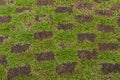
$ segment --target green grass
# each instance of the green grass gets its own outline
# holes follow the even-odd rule
[[[7,57],[8,66],[6,67],[2,67],[4,66],[0,65],[0,80],[6,80],[7,74],[7,72],[9,68],[13,68],[18,66],[22,66],[28,64],[32,65],[31,66],[31,76],[27,76],[19,77],[12,80],[109,80],[110,76],[112,78],[110,80],[120,80],[120,74],[118,73],[113,74],[113,73],[107,75],[103,75],[101,74],[100,65],[102,63],[108,62],[109,63],[120,63],[120,49],[114,52],[109,51],[105,52],[100,52],[98,55],[98,59],[96,60],[82,60],[78,58],[77,54],[77,50],[81,50],[83,49],[87,50],[98,49],[98,47],[97,43],[102,42],[111,42],[115,43],[120,44],[116,39],[116,37],[120,37],[120,29],[117,23],[116,18],[120,15],[120,11],[116,11],[114,12],[114,16],[110,17],[106,17],[96,16],[94,12],[94,10],[77,10],[77,9],[73,7],[73,11],[71,14],[65,13],[60,14],[55,12],[56,7],[59,6],[72,6],[70,5],[74,2],[79,0],[55,0],[54,5],[55,6],[45,6],[39,7],[36,5],[36,0],[14,0],[15,4],[14,5],[10,5],[0,6],[0,16],[10,15],[12,16],[12,20],[10,23],[0,24],[0,36],[6,35],[10,36],[9,37],[8,41],[2,44],[0,44],[0,55],[6,55]],[[66,63],[68,62],[76,62],[78,63],[75,69],[75,72],[71,74],[64,74],[58,75],[56,72],[56,65],[62,63]],[[18,54],[14,54],[10,52],[11,45],[17,43],[30,43],[31,45],[31,49],[25,52]],[[51,61],[49,61],[39,62],[35,60],[35,53],[39,53],[44,51],[53,51],[55,55],[55,60]],[[84,32],[93,33],[97,35],[96,41],[92,43],[92,42],[87,41],[83,42],[78,42],[77,38],[77,34],[80,33],[86,33]],[[54,35],[51,39],[43,40],[44,41],[35,40],[33,35],[35,31],[52,31]],[[104,33],[97,31],[96,27],[98,23],[109,25],[113,25],[116,29],[116,34],[110,33]],[[74,19],[75,15],[84,15],[88,13],[95,17],[94,18],[93,22],[87,23],[79,23]],[[34,22],[35,20],[35,15],[39,15],[40,14],[48,16],[51,15],[53,20],[48,19],[48,21],[44,20],[40,22],[35,22],[30,29],[25,27],[25,24],[30,22]],[[103,2],[100,4],[93,5],[98,9],[104,9],[109,8],[115,3],[120,2],[120,0],[111,0],[108,2]],[[58,30],[56,27],[58,23],[62,23],[66,24],[68,23],[72,23],[74,24],[74,28],[72,31],[68,31]],[[28,12],[18,13],[15,12],[15,9],[23,6],[32,7],[32,12]],[[58,45],[62,42],[64,42],[67,47],[66,49],[61,49]],[[12,29],[14,25],[16,28],[15,32]],[[91,2],[94,0],[84,0],[87,2]],[[49,22],[53,21],[53,24]]]

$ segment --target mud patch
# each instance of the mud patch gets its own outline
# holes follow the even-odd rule
[[[108,16],[106,17],[111,16],[113,15],[113,12],[110,10],[95,10],[95,14],[101,16]]]
[[[17,77],[26,76],[30,75],[31,71],[30,65],[27,65],[25,66],[13,68],[10,68],[8,72],[8,77],[7,75],[8,80],[10,80]]]
[[[97,26],[98,30],[99,31],[103,32],[108,33],[112,32],[113,34],[115,32],[115,28],[112,26],[100,24]]]
[[[117,44],[111,43],[98,43],[99,51],[105,51],[110,50],[108,51],[113,51],[117,50],[119,46]]]
[[[52,52],[43,52],[39,54],[36,54],[35,57],[38,62],[39,61],[54,60],[54,53]]]
[[[19,13],[26,11],[32,12],[31,11],[32,9],[28,7],[23,7],[21,8],[16,8],[16,12]]]
[[[93,21],[93,16],[87,15],[86,16],[82,15],[78,15],[76,16],[75,17],[76,21],[81,23],[84,22],[89,22]]]
[[[73,30],[73,24],[69,23],[70,24],[58,24],[57,28],[60,30]]]
[[[10,16],[0,16],[0,24],[5,23],[7,23],[11,21],[12,17]]]
[[[53,35],[54,34],[50,31],[44,31],[42,32],[35,32],[34,34],[34,38],[40,40],[51,38]]]
[[[97,59],[97,54],[98,54],[95,50],[91,51],[85,50],[82,50],[78,51],[78,57],[81,59],[85,60],[86,59],[90,60],[93,59]]]
[[[7,63],[6,56],[0,56],[0,64],[4,66],[7,66]]]
[[[92,3],[84,2],[79,2],[81,3],[77,3],[77,7],[75,8],[80,9],[92,9],[92,5],[93,7]]]
[[[13,46],[12,44],[11,53],[19,53],[24,52],[29,49],[30,45],[31,44],[14,44]]]
[[[50,6],[54,4],[54,1],[52,0],[37,0],[37,5],[40,6],[46,6],[46,5]]]
[[[103,64],[102,65],[101,71],[105,74],[112,73],[120,73],[120,64],[114,64],[108,63],[105,63]]]
[[[6,1],[4,0],[0,0],[0,5],[5,5],[6,3]]]
[[[56,70],[56,71],[58,74],[67,73],[71,73],[75,71],[76,62],[72,62],[72,63],[61,64],[57,65]]]
[[[79,33],[78,36],[78,40],[81,41],[87,40],[93,42],[95,41],[96,37],[96,35],[92,33]]]
[[[120,8],[120,3],[117,3],[113,4],[113,5],[111,9],[114,10],[119,10]]]
[[[55,11],[57,13],[67,13],[65,12],[69,13],[72,13],[72,8],[70,7],[57,7]]]

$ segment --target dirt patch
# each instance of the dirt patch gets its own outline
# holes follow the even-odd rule
[[[112,16],[113,14],[114,13],[110,10],[95,10],[95,14],[101,16]]]
[[[11,53],[19,53],[24,52],[29,49],[30,45],[31,44],[14,44],[13,46],[12,44]]]
[[[72,62],[72,63],[61,64],[57,65],[56,70],[56,71],[58,74],[67,73],[71,73],[75,71],[76,62]]]
[[[72,8],[70,7],[57,7],[55,11],[57,13],[67,13],[65,12],[69,13],[72,13]]]
[[[119,44],[109,43],[98,43],[99,51],[105,51],[110,50],[108,51],[113,51],[117,50],[119,46],[117,45]]]
[[[108,63],[105,63],[103,64],[102,65],[101,71],[105,74],[112,73],[120,73],[120,64],[114,64]]]
[[[78,40],[81,41],[87,40],[93,42],[95,41],[96,37],[96,35],[92,33],[79,33],[78,36]]]
[[[110,33],[110,32],[114,33],[115,32],[115,28],[112,26],[100,24],[97,26],[98,30],[99,31],[107,33],[107,32]]]
[[[11,68],[9,69],[7,78],[9,79],[7,80],[10,80],[17,77],[26,76],[30,75],[31,71],[31,69],[30,65],[26,65],[26,66]]]
[[[60,30],[73,30],[73,24],[69,23],[70,24],[58,24],[57,28]]]
[[[43,52],[39,54],[36,54],[35,57],[38,62],[39,61],[52,60],[54,60],[54,53],[52,52]]]
[[[110,0],[94,0],[94,2],[99,3],[108,1]]]
[[[5,5],[6,3],[6,1],[4,0],[0,0],[0,5]]]
[[[118,25],[120,26],[120,16],[117,20]]]
[[[4,66],[8,65],[7,64],[6,56],[0,56],[0,64]]]
[[[120,3],[117,3],[113,4],[113,5],[111,9],[114,10],[119,10],[120,8]]]
[[[92,3],[86,2],[78,2],[80,3],[75,3],[77,4],[77,7],[75,8],[80,9],[92,9],[92,5],[93,7]],[[75,6],[76,6],[76,5],[75,5]]]
[[[8,36],[0,36],[0,43],[3,43],[7,38],[8,40]]]
[[[78,15],[76,16],[75,17],[76,21],[81,23],[84,22],[89,22],[93,21],[93,16],[89,15],[84,16],[86,15]]]
[[[23,7],[21,8],[16,8],[16,12],[19,13],[26,11],[32,12],[31,11],[32,9],[28,7]]]
[[[98,54],[95,50],[91,51],[85,50],[82,50],[78,51],[78,57],[81,59],[85,60],[86,59],[90,60],[93,59],[97,59],[97,54]]]
[[[10,16],[0,16],[0,24],[3,23],[7,23],[11,21],[12,17]]]
[[[120,43],[120,38],[118,38],[117,39]]]
[[[51,38],[53,35],[54,34],[50,31],[45,31],[41,32],[35,32],[34,34],[34,38],[37,39],[41,40]]]
[[[37,0],[37,5],[40,6],[44,6],[49,5],[50,6],[54,4],[54,1],[52,0]]]

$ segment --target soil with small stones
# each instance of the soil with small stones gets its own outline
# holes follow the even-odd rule
[[[29,49],[30,45],[31,44],[15,44],[13,45],[12,45],[11,49],[11,53],[19,53],[24,52]]]
[[[93,21],[93,16],[89,15],[78,15],[76,16],[75,17],[76,21],[81,23],[84,22],[89,22]]]
[[[120,26],[120,16],[117,20],[118,25]]]
[[[120,64],[114,64],[108,63],[105,63],[103,64],[102,65],[101,71],[105,74],[112,73],[120,73]]]
[[[38,62],[39,61],[54,60],[54,53],[52,52],[43,52],[39,54],[36,54],[35,57]]]
[[[78,40],[81,41],[87,40],[93,42],[95,41],[96,37],[96,35],[92,33],[79,33],[78,36]]]
[[[95,14],[101,16],[112,16],[113,14],[114,13],[110,10],[95,10]]]
[[[78,2],[77,9],[92,9],[92,5],[93,7],[92,3],[86,2],[80,2],[79,4]]]
[[[78,51],[78,57],[81,59],[85,60],[86,59],[90,60],[93,59],[97,59],[97,54],[98,54],[95,50],[91,51],[85,50],[82,50]]]
[[[31,71],[31,69],[30,65],[26,65],[24,66],[12,68],[9,69],[7,78],[9,79],[7,80],[10,80],[17,77],[26,76],[30,75]]]
[[[40,6],[44,6],[49,5],[50,6],[54,4],[54,0],[37,0],[37,5]]]
[[[11,21],[12,17],[10,16],[0,16],[0,24],[3,23],[7,23]]]
[[[34,38],[40,40],[51,38],[53,35],[54,34],[50,31],[44,31],[42,32],[35,32],[34,34]]]
[[[5,5],[6,3],[6,1],[4,0],[0,0],[0,5]]]
[[[60,64],[58,66],[57,64],[56,71],[58,74],[67,73],[71,73],[75,71],[76,63],[77,62],[73,62],[71,63]]]
[[[29,7],[23,7],[21,8],[16,8],[16,12],[19,13],[26,11],[29,11],[29,13],[32,9]]]
[[[99,51],[114,51],[118,49],[119,48],[118,44],[112,43],[98,43]]]
[[[99,3],[109,1],[111,0],[95,0],[93,1]]]
[[[69,23],[70,24],[58,24],[57,28],[60,30],[73,30],[73,24]]]
[[[103,32],[108,33],[112,32],[113,34],[115,32],[115,28],[112,26],[100,24],[97,26],[98,30],[99,31]]]
[[[7,64],[6,56],[0,56],[0,64],[4,66],[8,65]]]
[[[69,13],[72,13],[72,8],[70,7],[57,7],[55,11],[57,13],[67,13],[65,12]]]
[[[113,4],[113,5],[111,9],[114,10],[120,10],[120,3],[117,3]]]

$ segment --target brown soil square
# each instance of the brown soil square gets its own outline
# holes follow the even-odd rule
[[[77,9],[92,9],[92,5],[93,7],[92,3],[86,2],[81,2],[76,4],[79,4],[77,5]]]
[[[26,11],[29,11],[29,13],[32,9],[28,7],[23,7],[21,8],[16,8],[16,12],[19,13]]]
[[[57,7],[55,11],[57,13],[66,13],[64,12],[72,13],[72,8],[70,7]]]
[[[30,45],[31,44],[15,44],[13,45],[12,45],[11,49],[11,53],[19,53],[24,52],[29,49]]]
[[[81,41],[87,40],[93,42],[95,41],[96,37],[96,35],[92,33],[79,33],[78,36],[78,40]]]
[[[31,71],[30,65],[26,65],[24,66],[12,68],[9,69],[7,78],[9,79],[7,80],[10,80],[17,77],[26,76],[30,75]]]
[[[108,33],[112,32],[113,34],[115,32],[115,28],[112,26],[100,24],[97,26],[98,30],[99,31],[103,32]]]
[[[39,54],[36,54],[35,57],[38,62],[39,61],[54,60],[54,53],[52,52],[43,52]]]
[[[73,30],[73,24],[69,23],[70,24],[58,24],[57,28],[60,30]]]
[[[109,51],[113,51],[117,50],[119,46],[117,45],[119,44],[111,43],[98,43],[99,51],[107,51],[107,50]]]
[[[83,16],[85,15],[78,15],[76,16],[75,17],[76,21],[81,23],[84,22],[89,22],[93,21],[93,16],[89,15]]]
[[[106,17],[111,16],[113,15],[113,12],[110,10],[95,10],[95,14],[101,16],[108,16]]]
[[[112,73],[120,73],[120,64],[114,64],[108,63],[105,63],[103,64],[102,65],[101,71],[105,74]]]
[[[49,5],[50,6],[54,4],[54,1],[52,0],[37,0],[37,5],[40,6],[44,6]]]
[[[120,10],[120,3],[117,3],[113,4],[113,5],[111,9],[114,10]]]
[[[6,56],[0,56],[0,64],[4,66],[8,65],[7,64]]]
[[[0,16],[0,24],[3,23],[7,23],[11,21],[12,17],[10,16]]]
[[[40,40],[51,38],[53,35],[54,34],[50,31],[44,31],[42,32],[35,32],[34,34],[34,38]]]
[[[67,73],[71,73],[75,71],[76,62],[72,62],[72,63],[61,64],[57,65],[56,70],[56,71],[58,74]]]
[[[89,59],[87,60],[97,59],[97,54],[98,54],[95,50],[91,51],[85,50],[79,50],[78,52],[78,56],[79,58],[84,60]]]

